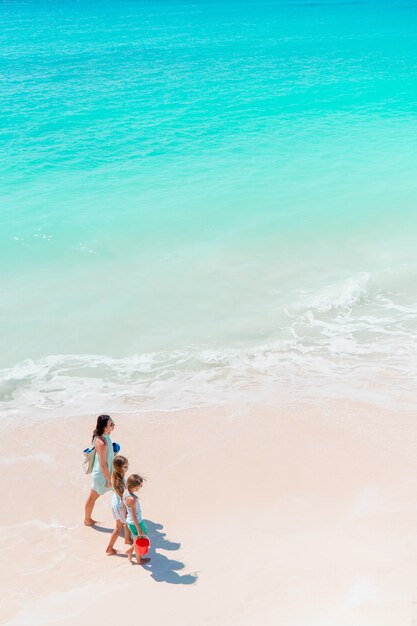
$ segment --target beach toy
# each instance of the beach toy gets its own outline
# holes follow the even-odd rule
[[[115,454],[117,454],[119,452],[121,447],[119,443],[113,442],[112,445],[114,453]]]
[[[149,538],[145,536],[146,537],[142,536],[141,537],[137,537],[136,542],[136,544],[138,548],[139,554],[142,556],[146,555],[149,549],[150,543]]]

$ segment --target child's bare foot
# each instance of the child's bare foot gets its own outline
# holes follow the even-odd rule
[[[92,526],[98,523],[97,522],[97,521],[91,518],[89,519],[84,520],[84,525],[88,526]]]
[[[138,564],[143,565],[149,563],[151,559],[147,557],[143,558],[142,556],[138,561]]]
[[[109,549],[107,549],[106,552],[107,555],[113,555],[117,554],[117,550],[113,548]]]
[[[124,543],[127,545],[132,545],[133,543],[134,542],[130,539],[125,539]]]
[[[126,556],[127,554],[128,560],[131,564],[132,562],[133,549],[130,549],[126,551]]]

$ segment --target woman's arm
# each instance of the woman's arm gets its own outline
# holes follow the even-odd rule
[[[107,466],[106,457],[107,450],[106,449],[106,444],[102,440],[97,438],[95,443],[96,451],[99,457],[100,466],[107,481],[107,486],[111,488],[111,477]]]
[[[138,536],[144,536],[144,535],[140,527],[136,514],[135,505],[135,501],[133,497],[127,497],[126,500],[127,505],[131,508],[132,514],[132,518],[135,526],[138,532]]]

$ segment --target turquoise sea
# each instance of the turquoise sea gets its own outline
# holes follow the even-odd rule
[[[417,4],[412,0],[226,0],[221,2],[205,0],[4,0],[0,6],[0,265],[1,297],[0,404],[6,415],[59,415],[114,410],[170,409],[233,402],[277,404],[298,399],[349,398],[406,408],[413,402],[417,369],[417,176]]]

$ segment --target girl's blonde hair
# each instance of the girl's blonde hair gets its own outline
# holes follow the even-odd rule
[[[124,456],[120,455],[115,455],[113,462],[113,472],[111,478],[113,488],[118,495],[123,499],[124,488],[125,490],[124,481],[124,475],[122,469],[123,465],[127,464],[128,460]]]
[[[145,479],[141,476],[138,474],[131,474],[127,479],[126,485],[127,487],[128,492],[129,491],[133,488],[137,487],[142,486]]]

